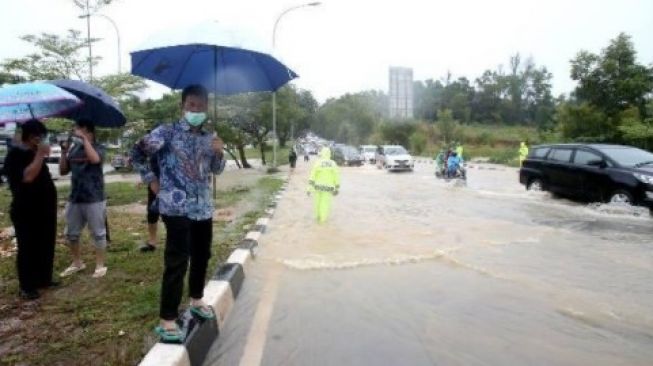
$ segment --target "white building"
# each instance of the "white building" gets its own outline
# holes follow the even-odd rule
[[[389,72],[389,116],[392,118],[413,118],[413,71],[411,68],[399,67],[390,67]]]

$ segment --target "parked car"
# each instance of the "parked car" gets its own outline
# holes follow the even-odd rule
[[[647,151],[629,146],[601,144],[556,144],[536,146],[532,148],[520,171],[520,183],[530,190],[545,190],[569,197],[592,201],[634,204],[653,208],[653,154]]]
[[[355,147],[349,146],[339,146],[334,149],[333,155],[333,159],[338,165],[351,166],[362,166],[363,160],[359,152]]]
[[[375,160],[378,168],[382,168],[388,171],[401,171],[399,170],[413,171],[414,167],[414,159],[405,148],[399,145],[384,145],[377,149]]]
[[[365,162],[372,164],[376,163],[375,162],[375,155],[377,147],[373,145],[363,145],[361,146],[360,147],[360,153],[362,156]]]
[[[129,157],[125,155],[119,154],[114,156],[111,162],[111,166],[117,171],[122,170],[122,169],[127,170],[131,169],[131,162]]]
[[[54,144],[50,148],[50,154],[45,160],[49,171],[51,175],[54,180],[58,179],[61,177],[59,169],[59,165],[61,157],[61,146]]]

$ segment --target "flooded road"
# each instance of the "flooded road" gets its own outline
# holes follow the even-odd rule
[[[328,223],[319,227],[312,218],[312,199],[305,196],[308,166],[301,162],[260,244],[260,250],[219,339],[208,355],[206,365],[647,365],[653,364],[653,221],[646,210],[574,203],[542,193],[528,193],[519,185],[516,169],[469,169],[467,187],[435,179],[432,165],[418,165],[414,173],[390,174],[372,167],[342,168],[342,187]]]

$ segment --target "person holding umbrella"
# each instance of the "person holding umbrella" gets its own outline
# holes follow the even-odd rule
[[[210,186],[211,174],[220,174],[226,165],[223,156],[223,141],[202,129],[207,119],[208,91],[200,85],[190,85],[183,89],[181,102],[182,114],[180,121],[158,127],[142,139],[139,147],[132,150],[132,158],[134,165],[140,172],[144,183],[149,185],[157,195],[159,211],[166,228],[166,245],[164,255],[164,272],[162,281],[160,307],[160,324],[154,329],[165,342],[181,342],[183,338],[176,321],[183,291],[183,281],[190,262],[189,289],[191,314],[203,319],[211,319],[215,317],[213,310],[202,301],[208,262],[211,255],[213,203]],[[151,170],[148,157],[157,154],[160,173],[159,179]]]
[[[15,139],[5,161],[5,167],[12,196],[10,215],[15,228],[18,246],[17,267],[21,298],[33,300],[39,297],[38,289],[52,287],[58,284],[52,280],[53,261],[56,233],[57,203],[56,190],[44,159],[50,154],[50,148],[45,142],[46,128],[38,119],[61,115],[80,106],[82,102],[78,97],[54,85],[32,82],[4,86],[0,87],[0,123],[23,123],[21,139]]]
[[[24,123],[21,128],[22,132],[21,143],[14,145],[8,153],[5,163],[5,168],[12,196],[10,215],[15,229],[18,250],[17,257],[17,268],[20,292],[20,297],[26,300],[34,300],[40,297],[38,289],[53,287],[59,285],[52,278],[57,219],[57,193],[45,160],[50,153],[50,147],[44,142],[47,132],[45,127],[39,120],[33,119]]]
[[[105,154],[105,149],[95,141],[95,126],[92,121],[85,119],[80,119],[75,124],[73,135],[67,144],[63,145],[59,169],[62,176],[72,173],[71,184],[71,191],[65,213],[66,219],[65,233],[73,258],[72,264],[59,275],[63,277],[69,276],[86,268],[81,258],[81,250],[79,241],[81,232],[86,225],[88,225],[96,250],[96,266],[92,278],[100,278],[106,275],[105,255],[107,243],[106,236],[106,201],[104,189],[104,177],[102,167]]]

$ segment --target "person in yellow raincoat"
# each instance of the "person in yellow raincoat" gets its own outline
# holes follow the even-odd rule
[[[523,162],[526,158],[528,156],[529,150],[527,145],[525,142],[521,142],[520,148],[519,151],[519,162],[521,167],[523,163]]]
[[[459,142],[458,142],[455,150],[459,158],[463,159],[463,152],[464,150],[462,144]]]
[[[338,194],[340,186],[340,177],[339,170],[336,163],[331,158],[331,152],[329,148],[325,147],[320,151],[318,160],[314,164],[311,170],[309,181],[309,186],[307,190],[307,194],[314,194],[314,209],[316,218],[319,224],[326,222],[330,212],[332,197]]]

